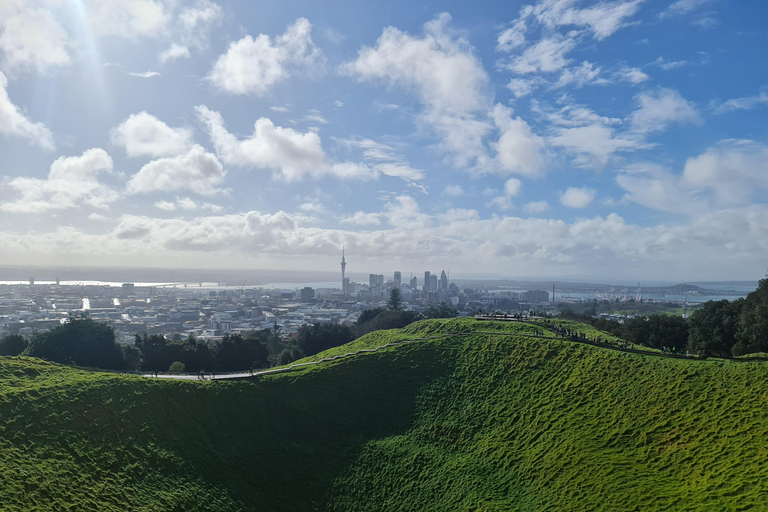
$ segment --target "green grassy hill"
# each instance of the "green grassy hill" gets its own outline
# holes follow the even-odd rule
[[[31,359],[0,357],[0,510],[371,510],[485,510],[620,511],[635,510],[768,510],[768,367],[765,363],[680,360],[618,352],[569,342],[501,334],[525,326],[457,319],[421,322],[402,330],[373,333],[352,343],[355,350],[394,341],[459,332],[472,334],[419,341],[247,382],[177,382],[83,371]],[[351,347],[339,347],[330,353],[349,352]]]

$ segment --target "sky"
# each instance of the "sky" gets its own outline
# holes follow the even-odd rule
[[[441,2],[278,1],[142,0],[1,0],[0,5],[0,264],[14,266],[53,265],[268,269],[338,271],[343,247],[349,272],[417,275],[451,268],[452,275],[491,274],[518,278],[595,276],[632,280],[757,280],[768,267],[768,2],[712,0],[572,0]]]

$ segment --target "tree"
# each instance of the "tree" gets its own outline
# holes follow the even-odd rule
[[[740,355],[758,352],[768,352],[768,277],[759,281],[758,289],[748,294],[744,302],[739,318],[736,338],[737,342],[732,351],[734,355]]]
[[[444,302],[437,307],[431,306],[422,313],[424,317],[428,319],[447,318],[454,318],[458,316],[459,312],[455,309],[450,307]]]
[[[690,351],[695,352],[701,351],[705,354],[729,358],[732,354],[732,349],[737,343],[736,339],[739,317],[744,304],[744,298],[733,302],[727,300],[713,301],[706,302],[690,316],[689,325],[688,347]]]
[[[168,371],[172,373],[180,373],[185,372],[186,368],[184,363],[178,361],[174,361],[169,367]]]
[[[402,305],[402,301],[401,292],[399,288],[392,288],[387,306],[388,310],[394,311],[398,311],[402,310],[403,306]]]
[[[239,334],[234,335],[227,335],[216,343],[215,355],[216,357],[216,369],[222,371],[233,371],[245,369],[253,367],[258,368],[267,367],[269,353],[266,346],[258,336],[248,336],[244,338]]]
[[[631,343],[648,346],[654,348],[674,348],[679,352],[685,350],[688,343],[688,324],[682,317],[665,315],[652,315],[646,317],[635,318],[625,323],[625,339]]]
[[[372,309],[368,309],[363,311],[358,318],[356,324],[357,326],[361,326],[366,323],[369,322],[385,310],[382,308],[374,308]]]
[[[328,323],[316,323],[312,325],[304,325],[300,327],[296,344],[303,354],[307,356],[313,355],[330,348],[342,345],[351,341],[355,338],[353,330],[348,326],[344,324]]]
[[[69,322],[49,331],[35,334],[24,353],[29,356],[43,358],[61,363],[108,369],[119,369],[123,367],[123,361],[121,347],[116,343],[114,330],[109,326],[95,321],[86,317],[81,318],[71,318]]]
[[[27,346],[27,342],[23,336],[18,334],[12,334],[6,336],[0,340],[0,356],[17,356],[25,350]]]
[[[386,329],[402,328],[420,319],[421,315],[414,311],[402,311],[379,310],[380,312],[374,317],[369,319],[365,322],[361,323],[359,318],[356,327],[357,336],[361,336],[369,332]]]

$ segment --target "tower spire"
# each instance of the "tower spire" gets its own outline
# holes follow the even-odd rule
[[[341,265],[342,277],[342,295],[346,296],[347,294],[347,282],[345,278],[345,270],[346,266],[345,253],[345,248],[343,244],[342,255]]]

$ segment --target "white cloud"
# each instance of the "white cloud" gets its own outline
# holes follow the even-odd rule
[[[654,63],[655,64],[665,71],[673,69],[684,66],[689,64],[689,62],[685,60],[679,61],[666,61],[663,57],[659,57]]]
[[[548,139],[548,143],[553,146],[563,147],[566,151],[578,155],[574,162],[580,166],[600,168],[604,167],[614,153],[621,151],[633,151],[645,146],[641,143],[630,139],[615,137],[613,129],[602,124],[593,123],[588,125],[566,128],[559,128],[554,130],[554,135]]]
[[[208,210],[214,213],[222,212],[224,208],[222,206],[206,202],[196,201],[188,197],[177,197],[175,202],[163,200],[155,202],[154,206],[159,209],[166,211],[174,211],[178,209],[188,211],[193,211]]]
[[[339,222],[346,224],[361,225],[378,225],[381,223],[380,218],[380,214],[376,213],[366,213],[361,211],[357,211],[354,215],[342,217]]]
[[[683,179],[689,186],[700,189],[708,189],[714,196],[719,205],[746,205],[755,194],[768,189],[768,146],[749,140],[725,140],[708,149],[703,154],[687,159],[683,173]]]
[[[157,118],[144,111],[131,115],[121,123],[110,131],[111,143],[124,147],[128,155],[132,157],[149,155],[153,157],[174,156],[187,152],[192,146],[193,142],[192,130],[188,128],[172,128]]]
[[[42,74],[55,67],[68,66],[71,62],[68,50],[71,46],[68,35],[48,10],[33,7],[21,4],[18,10],[11,9],[0,16],[0,52],[2,56],[0,63],[6,72],[14,75],[18,73],[30,71]]]
[[[398,177],[410,182],[413,181],[418,181],[425,178],[425,174],[423,170],[411,168],[409,165],[397,163],[383,163],[372,166],[372,169],[376,172],[393,177]]]
[[[584,208],[590,205],[598,192],[594,189],[583,187],[578,188],[574,187],[569,187],[565,192],[560,194],[560,201],[562,205],[572,208]]]
[[[93,212],[88,217],[87,216],[88,220],[102,222],[106,222],[111,220],[110,218],[104,215]]]
[[[526,49],[519,57],[514,58],[509,65],[509,69],[519,74],[540,73],[548,73],[560,70],[571,61],[564,56],[576,47],[576,40],[568,37],[553,36],[542,40]]]
[[[311,37],[311,25],[306,18],[298,18],[295,23],[287,28],[286,33],[273,39],[263,33],[254,38],[248,35],[238,41],[231,43],[226,53],[220,56],[207,78],[219,90],[232,94],[253,94],[260,96],[267,94],[275,84],[287,78],[297,67],[313,65],[321,60],[321,52],[313,43]]]
[[[513,26],[500,33],[497,38],[497,51],[504,51],[508,52],[525,44],[525,34],[527,27],[524,19],[518,19],[513,25]]]
[[[643,134],[664,130],[671,123],[699,123],[701,119],[696,107],[685,99],[676,90],[662,88],[641,93],[634,97],[639,107],[632,114],[630,118],[631,130],[636,133]]]
[[[6,89],[8,82],[4,74],[0,71],[0,134],[8,136],[20,137],[28,140],[44,149],[53,150],[54,146],[53,136],[50,130],[42,123],[36,123],[31,121],[20,111],[18,107],[11,102]]]
[[[143,73],[132,72],[128,72],[128,75],[141,78],[151,78],[157,76],[161,76],[160,72],[148,71]]]
[[[202,195],[213,195],[222,191],[217,187],[224,181],[226,173],[216,156],[206,152],[202,146],[194,145],[188,153],[173,157],[154,160],[145,165],[127,182],[127,190],[129,194],[148,193],[160,191],[190,190]]]
[[[549,28],[557,28],[563,26],[575,26],[585,28],[591,32],[594,38],[602,41],[630,22],[626,21],[637,12],[643,0],[619,0],[611,2],[602,1],[584,9],[573,7],[579,0],[544,0],[539,2],[534,6],[528,6],[521,11],[521,18],[532,16],[540,23]]]
[[[750,110],[762,105],[768,105],[768,93],[762,91],[759,95],[755,96],[736,98],[731,99],[718,106],[714,111],[715,114],[721,114],[738,110]]]
[[[220,113],[209,110],[206,106],[199,106],[195,108],[198,117],[206,126],[217,154],[225,163],[242,167],[253,167],[273,170],[280,176],[289,181],[301,179],[305,174],[316,175],[322,171],[327,159],[321,145],[320,137],[312,131],[302,133],[293,129],[276,126],[269,118],[261,118],[256,121],[253,135],[241,141],[227,131]]]
[[[510,178],[505,182],[504,187],[504,194],[508,197],[512,197],[518,195],[522,187],[522,182],[518,179],[514,178]]]
[[[176,43],[172,43],[170,47],[162,52],[158,56],[158,61],[163,64],[171,60],[182,58],[190,58],[190,53],[189,49],[185,46],[180,45]]]
[[[713,0],[677,0],[671,4],[668,8],[659,15],[662,18],[687,14],[711,2]]]
[[[498,142],[490,144],[497,152],[497,161],[503,171],[531,176],[540,174],[544,169],[544,160],[542,154],[545,148],[543,138],[533,133],[529,125],[519,117],[513,118],[512,109],[497,103],[492,114],[494,123],[501,133]]]
[[[443,189],[443,194],[449,196],[456,197],[464,194],[464,191],[462,187],[458,185],[448,185]]]
[[[171,19],[170,14],[162,2],[153,0],[101,0],[90,3],[88,11],[90,24],[93,31],[98,34],[129,38],[139,36],[155,38],[163,36],[167,33],[167,26]]]
[[[283,113],[291,111],[286,107],[282,106],[271,106],[270,109],[274,111]]]
[[[622,169],[615,182],[627,192],[623,199],[634,202],[653,210],[687,215],[692,216],[703,214],[706,210],[706,202],[699,198],[694,192],[682,184],[680,178],[660,166],[653,164],[635,164]]]
[[[392,162],[402,162],[402,157],[396,154],[392,146],[366,138],[353,138],[348,139],[336,138],[332,138],[338,143],[344,146],[363,150],[363,158],[369,161]]]
[[[414,92],[418,97],[424,108],[418,120],[440,139],[439,149],[453,156],[456,165],[465,166],[486,155],[482,140],[490,129],[488,122],[477,120],[476,113],[488,111],[490,104],[488,93],[488,77],[470,45],[463,38],[455,37],[449,27],[451,17],[445,13],[424,25],[424,37],[414,37],[393,27],[385,28],[374,47],[365,47],[360,50],[357,59],[344,65],[342,69],[362,80],[381,79]]]
[[[81,156],[59,157],[52,163],[47,179],[25,178],[16,178],[9,181],[8,186],[22,196],[14,201],[0,203],[0,210],[12,213],[43,213],[50,210],[58,210],[71,208],[85,204],[100,208],[104,208],[119,197],[113,190],[99,183],[98,176],[101,172],[111,172],[113,167],[112,159],[103,149],[96,148],[85,151]]]
[[[523,210],[527,213],[533,215],[542,213],[547,211],[551,208],[548,202],[544,200],[540,201],[530,202],[523,206]]]
[[[309,201],[311,202],[306,202],[299,205],[299,209],[305,213],[316,214],[322,214],[327,213],[327,209],[323,205],[316,201]]]
[[[624,66],[615,73],[615,77],[620,80],[628,82],[632,84],[638,84],[649,80],[648,75],[638,68],[628,66]]]
[[[172,211],[176,210],[177,207],[175,203],[163,200],[154,203],[154,206],[159,209],[166,211]]]
[[[339,108],[344,107],[344,103],[338,100],[335,100],[333,103],[335,107]]]
[[[580,66],[563,70],[558,81],[554,85],[556,88],[568,86],[579,88],[589,84],[597,84],[604,85],[609,83],[607,80],[598,78],[602,68],[595,68],[592,63],[585,61]]]
[[[208,34],[212,27],[218,25],[221,21],[223,16],[222,9],[219,5],[207,0],[197,0],[196,5],[181,10],[178,16],[178,23],[181,29],[180,37],[183,43],[188,46],[193,46],[199,48],[203,48],[207,46]]]

